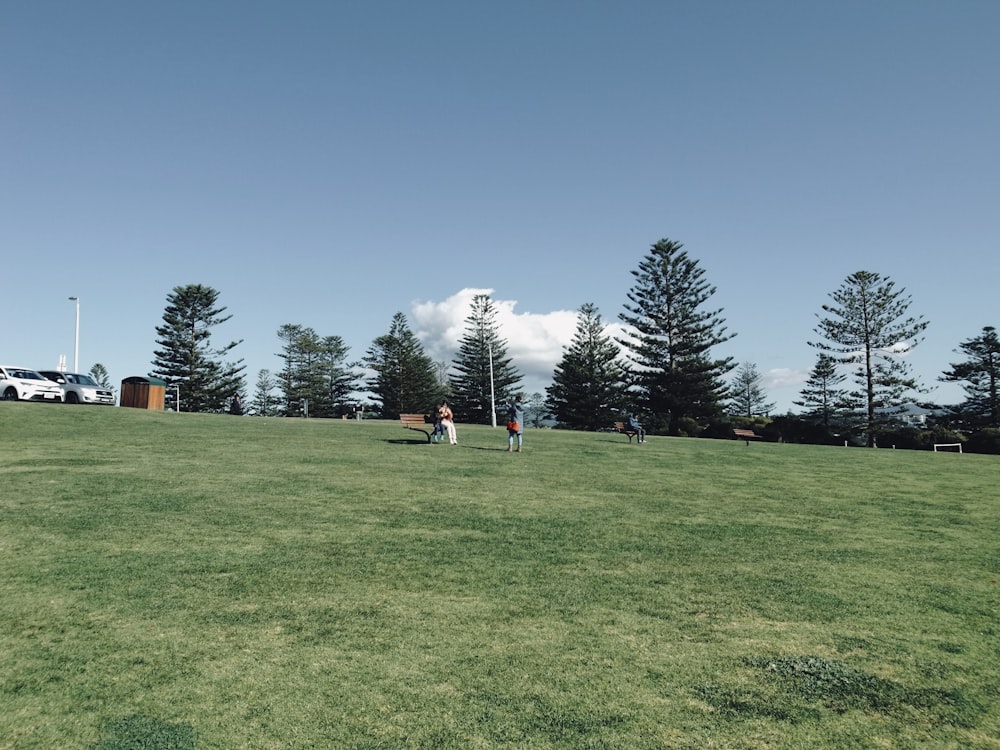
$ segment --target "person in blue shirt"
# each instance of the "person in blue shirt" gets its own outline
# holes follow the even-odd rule
[[[645,443],[645,431],[641,424],[638,421],[634,413],[629,413],[627,418],[626,425],[627,429],[636,433],[638,443]]]
[[[524,413],[520,395],[517,395],[512,402],[508,404],[507,415],[508,441],[508,452],[513,452],[516,438],[516,451],[521,453],[523,441]]]

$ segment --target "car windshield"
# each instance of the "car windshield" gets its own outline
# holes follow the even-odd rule
[[[80,374],[67,376],[71,381],[81,385],[94,386],[100,385],[90,377],[91,376]]]

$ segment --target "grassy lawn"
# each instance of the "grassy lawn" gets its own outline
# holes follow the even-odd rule
[[[1000,748],[1000,505],[996,456],[658,438],[638,447],[620,435],[528,430],[523,454],[506,453],[506,430],[459,425],[459,446],[433,445],[395,423],[242,418],[3,402],[0,410],[0,748],[148,749],[277,748]]]

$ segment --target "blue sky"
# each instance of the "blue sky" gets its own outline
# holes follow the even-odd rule
[[[73,367],[75,295],[81,297],[80,370],[101,361],[115,380],[148,372],[167,296],[173,287],[197,282],[216,288],[233,319],[215,330],[218,344],[240,339],[250,387],[260,369],[279,370],[277,329],[290,322],[343,338],[358,359],[402,310],[436,359],[451,359],[473,290],[489,290],[501,310],[502,332],[529,391],[543,390],[584,302],[594,302],[608,323],[616,323],[639,260],[662,237],[682,242],[718,290],[712,300],[736,336],[714,352],[756,365],[779,411],[790,408],[818,354],[807,344],[829,294],[857,269],[882,273],[913,296],[911,312],[930,321],[925,340],[909,356],[915,370],[942,403],[961,401],[961,389],[935,380],[958,356],[954,349],[998,320],[1000,183],[999,2],[987,1],[535,2],[163,2],[0,1],[0,293],[0,362],[51,369],[63,353]]]

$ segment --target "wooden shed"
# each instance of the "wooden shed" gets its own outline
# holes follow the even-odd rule
[[[121,389],[120,406],[163,411],[164,405],[166,382],[157,378],[138,376],[133,376],[123,379]]]

